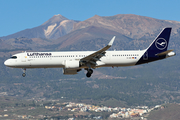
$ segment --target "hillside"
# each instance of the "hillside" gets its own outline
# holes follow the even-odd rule
[[[162,107],[158,109],[151,112],[148,118],[148,120],[179,120],[180,118],[179,109],[180,111],[180,106],[177,104],[168,104],[166,105],[165,105]]]

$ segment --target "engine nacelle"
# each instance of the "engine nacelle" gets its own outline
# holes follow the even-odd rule
[[[174,52],[170,52],[165,56],[167,57],[171,57],[176,55],[176,53]]]
[[[71,70],[63,68],[63,74],[68,75],[70,75],[77,74],[77,70],[75,69],[76,70]]]
[[[80,65],[78,60],[65,60],[65,62],[64,60],[62,64],[65,66],[65,69],[72,70],[77,69],[81,66]]]

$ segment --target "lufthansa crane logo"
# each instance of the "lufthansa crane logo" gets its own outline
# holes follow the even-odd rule
[[[166,48],[167,46],[167,42],[164,38],[160,38],[156,40],[155,45],[159,50],[162,50]]]

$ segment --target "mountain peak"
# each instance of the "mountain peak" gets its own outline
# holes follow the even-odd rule
[[[55,15],[51,18],[56,19],[68,19],[60,14],[56,14],[58,15]]]
[[[53,16],[58,16],[63,17],[61,14],[58,14],[56,15]]]
[[[97,15],[94,15],[93,18],[99,18],[101,16]]]
[[[102,17],[98,15],[94,15],[94,16],[88,19],[88,20],[92,20],[101,19]]]
[[[55,23],[59,23],[63,21],[64,20],[69,20],[67,18],[59,14],[58,15],[54,15],[54,16],[44,23],[41,25],[54,24]]]

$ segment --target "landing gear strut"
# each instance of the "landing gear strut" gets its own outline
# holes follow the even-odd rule
[[[91,78],[91,74],[93,73],[93,70],[92,69],[88,69],[87,72],[86,76],[89,78],[90,76]]]
[[[26,75],[26,68],[23,68],[23,72],[22,76],[25,77]]]

